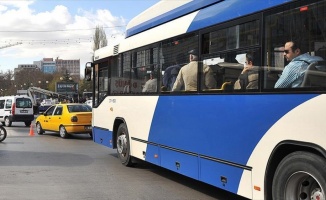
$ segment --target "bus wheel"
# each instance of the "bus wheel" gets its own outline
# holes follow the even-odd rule
[[[117,153],[120,160],[123,165],[127,166],[131,166],[133,165],[132,160],[130,154],[130,146],[128,130],[126,124],[122,123],[119,127],[118,129],[117,136],[117,142],[116,140],[117,146]]]
[[[326,167],[326,163],[325,159],[321,157],[311,153],[305,152],[294,152],[285,157],[281,162],[277,168],[273,181],[272,187],[272,191],[273,199],[281,200],[296,199],[324,200],[326,200],[326,176],[325,171]]]
[[[5,126],[10,127],[12,123],[9,118],[10,117],[6,117],[5,120]]]

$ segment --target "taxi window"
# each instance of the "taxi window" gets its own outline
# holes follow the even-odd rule
[[[62,115],[62,110],[63,110],[62,106],[58,106],[55,111],[54,114],[55,115]]]
[[[45,114],[48,116],[53,114],[53,112],[55,108],[55,106],[50,107],[48,110],[47,110]]]
[[[69,112],[91,112],[92,110],[93,109],[89,106],[85,104],[86,105],[68,105],[67,107]]]

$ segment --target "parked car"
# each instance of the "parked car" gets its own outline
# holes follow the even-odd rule
[[[30,97],[23,95],[18,95],[14,96],[6,96],[0,97],[0,122],[4,125],[8,127],[12,126],[12,122],[24,122],[26,126],[30,126],[32,122],[34,119],[34,112],[33,107],[32,100]]]
[[[52,100],[50,99],[44,99],[40,104],[38,111],[39,109],[39,113],[43,113],[45,111],[54,104]]]
[[[92,129],[91,125],[92,117],[92,108],[86,104],[78,103],[70,103],[66,104],[57,104],[52,106],[42,114],[36,118],[36,131],[40,136],[46,131],[59,132],[61,138],[67,138],[71,134],[80,134],[84,133],[88,134],[92,137]]]

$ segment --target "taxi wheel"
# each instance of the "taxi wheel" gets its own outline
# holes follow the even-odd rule
[[[65,138],[69,137],[68,136],[68,134],[64,126],[61,125],[59,128],[59,131],[60,137]]]
[[[36,130],[37,134],[42,135],[44,132],[44,130],[43,130],[41,125],[38,121],[36,124]]]
[[[5,120],[5,126],[10,127],[12,123],[9,118],[10,117],[6,117]]]
[[[6,139],[7,135],[7,131],[6,130],[3,126],[0,126],[0,142],[1,142]]]

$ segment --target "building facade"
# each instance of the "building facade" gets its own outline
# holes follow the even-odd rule
[[[68,72],[72,77],[77,78],[79,79],[80,75],[80,59],[76,60],[68,60],[58,59],[58,57],[55,61],[58,72],[63,73]]]

